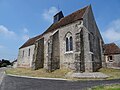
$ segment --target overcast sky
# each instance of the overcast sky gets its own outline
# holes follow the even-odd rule
[[[0,0],[0,59],[5,58],[3,59],[8,59],[13,60],[17,58],[19,48],[26,40],[43,32],[51,25],[53,20],[52,19],[53,15],[57,13],[58,11],[62,10],[64,14],[64,16],[68,15],[75,11],[80,9],[81,8],[90,4],[92,5],[93,12],[98,26],[105,42],[106,43],[114,42],[119,43],[120,41],[120,0]]]

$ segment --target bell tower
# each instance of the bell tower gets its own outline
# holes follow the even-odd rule
[[[61,11],[59,12],[55,15],[54,16],[54,23],[58,22],[58,21],[65,16],[63,15],[62,11]]]

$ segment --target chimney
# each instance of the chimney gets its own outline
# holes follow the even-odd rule
[[[62,11],[58,12],[54,17],[54,23],[58,22],[58,21],[65,16],[63,15]]]

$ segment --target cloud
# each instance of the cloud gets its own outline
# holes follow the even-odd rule
[[[26,28],[24,28],[23,31],[25,33],[29,33],[29,30]]]
[[[27,28],[23,28],[22,32],[23,30],[22,39],[23,41],[27,41],[30,37],[29,34],[29,30]]]
[[[59,10],[55,7],[50,7],[49,9],[45,9],[43,14],[42,14],[44,19],[50,22],[51,24],[53,21],[53,17],[58,11]]]
[[[15,32],[11,31],[8,30],[8,28],[2,25],[0,25],[0,35],[7,37],[12,37],[16,35]]]
[[[4,48],[4,46],[2,45],[0,45],[0,49]]]
[[[21,40],[25,41],[29,39],[30,35],[29,37],[29,30],[27,28],[23,28],[22,31],[22,33],[19,33],[19,34],[9,30],[8,28],[3,25],[0,25],[0,36],[1,38],[12,39],[17,40]],[[1,47],[2,47],[2,46],[1,45]]]
[[[12,38],[13,39],[20,40],[24,40],[24,41],[29,39],[29,35],[27,34],[29,34],[29,30],[27,28],[23,28],[21,31],[23,32],[21,33],[19,33],[19,34],[9,30],[8,28],[3,25],[0,25],[0,36],[5,37],[6,37],[6,39]],[[21,39],[21,37],[22,37],[22,38]]]
[[[27,41],[29,39],[29,35],[24,35],[22,38],[22,40]]]
[[[120,19],[119,19],[112,21],[107,27],[107,28],[105,32],[102,32],[102,34],[106,42],[115,42],[120,41]]]

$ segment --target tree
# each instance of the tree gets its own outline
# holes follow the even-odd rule
[[[7,65],[11,65],[11,62],[8,60],[3,59],[1,60],[0,61],[0,67],[6,67]]]
[[[6,67],[7,65],[7,63],[3,63],[2,62],[1,67]]]

